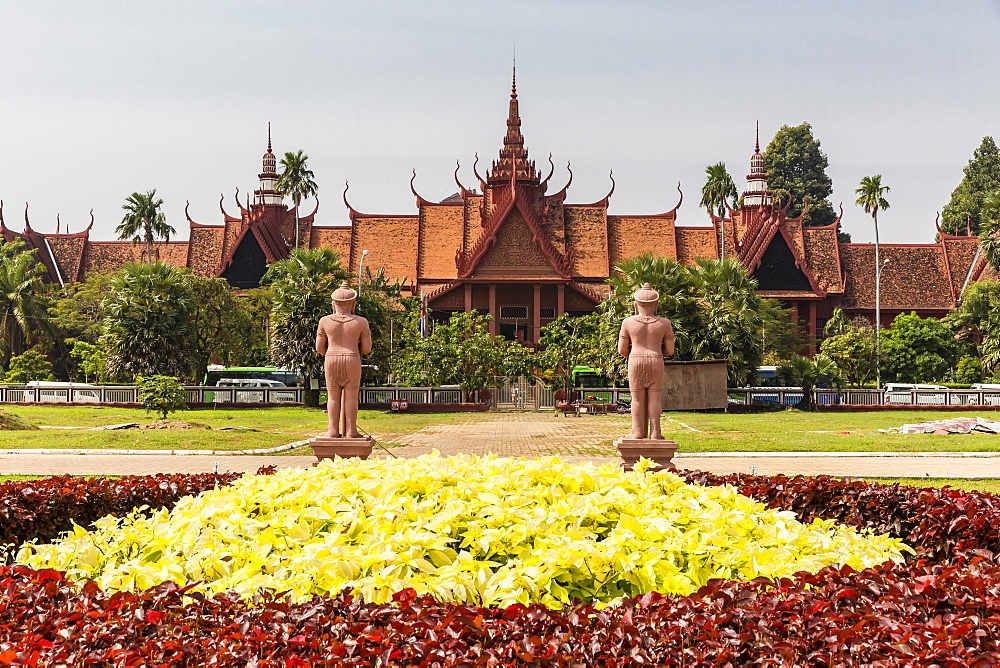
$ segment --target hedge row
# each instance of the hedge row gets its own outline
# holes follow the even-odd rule
[[[63,476],[20,481],[12,480],[0,482],[0,545],[17,546],[33,539],[43,542],[50,542],[72,527],[74,522],[87,528],[96,520],[107,515],[122,516],[143,505],[153,509],[171,507],[182,497],[198,493],[235,480],[240,474],[222,474],[160,474],[149,476],[126,476],[119,478],[86,478]]]
[[[859,480],[844,480],[827,476],[807,477],[727,475],[723,476],[697,471],[684,471],[680,474],[689,482],[706,485],[731,484],[742,493],[775,508],[793,511],[804,523],[820,517],[857,527],[869,528],[876,533],[889,533],[904,540],[919,551],[917,557],[942,561],[958,556],[978,556],[991,558],[1000,552],[1000,497],[992,494],[957,490],[950,488],[919,488],[869,483]]]
[[[921,552],[911,562],[861,571],[830,568],[773,582],[762,578],[748,583],[712,581],[693,596],[664,598],[654,593],[600,611],[586,604],[553,611],[542,606],[489,608],[443,603],[402,591],[390,605],[368,604],[344,594],[293,604],[272,592],[247,602],[230,595],[186,595],[172,583],[137,593],[104,594],[92,583],[80,586],[67,582],[59,572],[17,566],[0,569],[0,665],[421,666],[619,666],[802,665],[847,666],[1000,666],[1000,568],[994,563],[1000,519],[996,496],[971,492],[909,488],[819,477],[718,476],[684,471],[686,479],[705,484],[729,483],[771,506],[791,510],[807,521],[821,516],[903,537]]]
[[[447,666],[714,666],[770,665],[775,666],[995,666],[999,656],[996,630],[1000,625],[1000,573],[996,567],[980,563],[959,567],[921,564],[902,568],[884,567],[858,572],[833,568],[772,583],[763,579],[748,583],[712,581],[693,596],[665,598],[653,593],[601,611],[588,604],[557,611],[540,605],[487,608],[441,603],[403,591],[388,605],[366,604],[351,596],[319,597],[296,606],[270,594],[248,603],[231,594],[186,599],[172,582],[140,593],[102,594],[93,582],[80,587],[67,583],[57,571],[14,567],[0,568],[0,664],[78,666]]]

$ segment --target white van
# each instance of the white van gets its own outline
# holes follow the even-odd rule
[[[214,392],[211,400],[218,403],[234,402],[243,403],[261,403],[265,401],[265,393],[262,389],[286,388],[286,384],[275,380],[255,378],[220,378],[215,386],[219,388],[233,388],[232,392]],[[268,400],[273,403],[296,402],[296,394],[293,389],[286,392],[274,391],[267,394]]]
[[[942,385],[890,383],[885,386],[884,404],[913,405],[947,405],[947,392],[945,392],[948,388]]]
[[[88,403],[100,401],[100,388],[90,384],[82,383],[51,381],[41,381],[35,380],[24,384],[30,388],[38,388],[38,397],[40,402],[81,402]],[[33,401],[35,392],[24,392],[23,401]]]

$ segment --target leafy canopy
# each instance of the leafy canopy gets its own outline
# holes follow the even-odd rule
[[[821,149],[821,143],[814,137],[811,125],[806,122],[796,126],[783,125],[777,132],[763,153],[765,170],[768,180],[768,187],[774,195],[777,202],[786,202],[791,195],[792,201],[787,214],[796,217],[802,212],[804,198],[808,197],[808,208],[804,217],[804,225],[823,226],[833,224],[837,217],[832,205],[828,199],[833,189],[832,180],[826,173],[829,163],[827,156]]]
[[[984,209],[990,196],[1000,190],[1000,151],[991,136],[985,136],[964,169],[964,177],[952,193],[949,203],[942,210],[941,227],[942,232],[955,235],[964,235],[969,230],[974,235],[982,232],[984,223],[993,218],[985,215]]]
[[[192,316],[196,308],[193,291],[182,270],[159,262],[144,264],[126,264],[112,282],[102,307],[105,313],[104,326],[100,342],[107,354],[107,369],[110,377],[130,382],[138,376],[166,375],[185,378],[191,377],[194,365],[193,333]]]
[[[12,356],[22,353],[34,339],[39,338],[46,340],[51,339],[53,329],[50,324],[47,311],[50,302],[43,279],[46,270],[43,264],[39,262],[35,250],[27,250],[22,240],[7,242],[0,239],[0,362],[6,367]]]
[[[3,379],[3,383],[18,384],[25,384],[31,381],[42,380],[56,380],[52,372],[52,365],[46,358],[39,346],[35,346],[21,354],[13,357],[10,362],[9,368]]]
[[[414,311],[405,330],[407,340],[391,361],[393,374],[404,384],[423,385],[459,385],[466,394],[493,385],[497,377],[519,378],[530,374],[532,365],[531,350],[516,342],[492,336],[489,331],[490,316],[476,313],[453,313],[447,322],[435,322],[429,336],[421,337],[416,326],[417,315]]]
[[[600,366],[608,375],[623,382],[627,377],[626,360],[617,353],[617,339],[622,319],[634,314],[633,292],[647,282],[660,293],[658,315],[670,319],[675,331],[675,360],[696,360],[729,359],[729,382],[735,386],[744,385],[762,362],[764,347],[762,332],[765,303],[755,292],[757,282],[746,275],[745,268],[731,257],[721,260],[699,259],[694,267],[686,267],[671,259],[658,258],[648,253],[616,265],[614,274],[608,281],[613,293],[601,306],[600,349]]]
[[[171,236],[176,234],[176,230],[166,222],[166,216],[162,211],[163,199],[156,196],[156,190],[152,189],[146,193],[134,192],[127,197],[123,208],[125,215],[115,231],[120,239],[130,239],[135,244],[142,242],[146,247],[146,261],[151,263],[154,259],[152,245],[155,239],[169,240]]]
[[[891,382],[926,383],[949,380],[950,371],[957,362],[963,351],[962,346],[955,338],[955,333],[950,324],[934,318],[921,318],[912,312],[898,314],[889,328],[881,333],[882,360],[882,376]]]
[[[304,380],[308,389],[310,380],[323,378],[323,359],[316,351],[316,333],[319,320],[331,312],[331,294],[349,276],[341,264],[337,252],[328,248],[311,249],[297,248],[291,251],[288,258],[272,264],[263,276],[262,283],[270,285],[273,292],[273,306],[271,316],[271,360],[275,365],[296,370]],[[318,393],[308,401],[318,401]]]
[[[141,376],[137,378],[140,387],[138,397],[146,412],[158,412],[164,421],[171,412],[187,408],[187,396],[183,385],[178,378],[169,376],[155,375],[153,376]]]

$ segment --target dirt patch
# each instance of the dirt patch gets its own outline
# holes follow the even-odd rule
[[[0,430],[38,430],[39,428],[20,416],[5,410],[0,409]]]
[[[159,420],[141,426],[140,429],[212,429],[209,425],[198,423],[194,423],[183,421]]]

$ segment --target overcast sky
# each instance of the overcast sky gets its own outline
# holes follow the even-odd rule
[[[1000,136],[998,69],[1000,0],[688,1],[458,1],[126,0],[94,2],[33,0],[0,3],[0,191],[7,225],[20,231],[27,200],[34,229],[54,232],[57,212],[72,232],[82,229],[95,209],[94,239],[112,239],[127,194],[155,188],[164,199],[168,222],[186,239],[185,199],[196,222],[220,224],[219,195],[234,213],[233,193],[255,188],[269,120],[276,152],[304,149],[320,187],[319,225],[348,223],[340,192],[349,179],[351,204],[361,212],[412,213],[416,208],[407,181],[415,168],[417,190],[427,199],[440,200],[456,191],[452,174],[458,158],[465,186],[473,188],[472,155],[479,151],[481,168],[497,155],[505,129],[512,51],[516,43],[522,127],[531,156],[542,168],[550,151],[557,165],[553,188],[561,188],[570,159],[575,175],[568,202],[587,203],[605,196],[612,168],[618,185],[611,203],[611,213],[658,213],[674,207],[678,180],[686,194],[678,224],[704,225],[707,216],[696,207],[706,165],[724,160],[742,190],[759,118],[763,145],[781,125],[809,121],[829,158],[835,204],[845,202],[844,228],[858,241],[872,241],[871,221],[854,203],[853,191],[862,176],[882,173],[892,208],[880,217],[884,241],[923,243],[933,241],[935,212],[943,207],[983,135]]]

